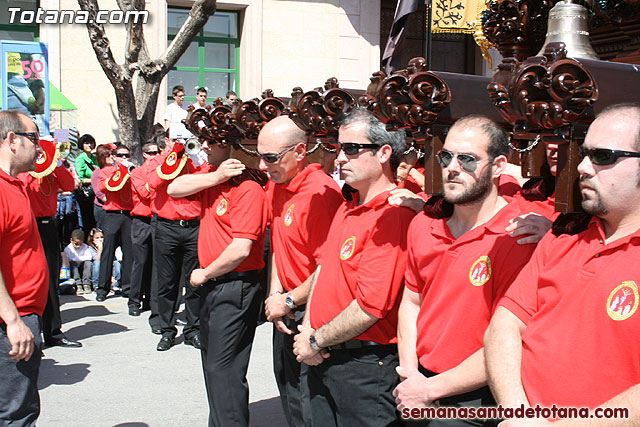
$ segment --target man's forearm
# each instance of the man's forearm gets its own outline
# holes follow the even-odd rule
[[[247,239],[240,239],[234,238],[224,251],[210,264],[204,269],[206,277],[209,279],[215,278],[235,270],[249,254],[251,249],[252,241]]]
[[[219,175],[215,172],[204,174],[187,174],[176,178],[168,185],[167,190],[168,195],[175,198],[186,197],[216,185],[222,182]]]
[[[291,291],[291,296],[294,302],[298,306],[303,305],[307,303],[308,298],[311,286],[311,282],[313,277],[313,273],[299,286]]]
[[[284,288],[279,279],[275,259],[275,255],[276,254],[272,253],[271,258],[271,271],[270,286],[270,290],[269,295],[280,292],[280,293],[284,292]]]
[[[432,400],[437,400],[446,397],[458,395],[476,390],[487,385],[487,374],[485,364],[484,349],[479,349],[458,365],[451,369],[429,378],[430,384],[430,396]]]
[[[484,340],[488,381],[496,401],[504,406],[519,406],[520,404],[529,405],[523,386],[521,378],[522,334],[526,326],[518,318],[505,308],[500,306],[496,311],[487,330]]]
[[[417,338],[417,319],[420,309],[420,295],[405,288],[399,309],[398,316],[398,349],[400,365],[401,366],[410,370],[418,370],[418,360],[416,348]]]
[[[308,307],[311,305],[312,298],[315,285],[317,283],[317,279],[322,265],[318,265],[314,272],[311,276],[309,293],[307,299],[306,304],[307,302],[307,308],[304,315],[303,322],[304,325],[309,325],[310,321],[310,311]]]
[[[326,347],[348,341],[360,335],[367,330],[379,320],[365,311],[358,305],[357,300],[353,300],[347,307],[329,322],[316,330],[316,341],[320,347]]]
[[[16,307],[14,302],[9,295],[1,272],[0,273],[0,317],[6,324],[10,324],[16,322],[20,317],[19,313]]]

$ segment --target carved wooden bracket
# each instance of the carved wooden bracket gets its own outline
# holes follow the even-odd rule
[[[218,98],[214,101],[213,106],[207,104],[204,108],[194,109],[193,105],[189,107],[187,119],[185,119],[185,126],[197,137],[210,143],[217,143],[226,146],[233,135],[239,138],[240,134],[234,125],[235,121],[235,117],[232,113],[231,107],[224,103],[222,98]]]
[[[503,58],[515,58],[520,62],[535,54],[543,47],[547,26],[548,13],[554,2],[550,0],[494,0],[489,3],[486,11],[482,15],[482,26],[485,37],[491,42],[496,45]]]
[[[236,102],[233,107],[232,113],[235,118],[234,124],[245,139],[257,139],[259,132],[266,122],[282,114],[285,108],[284,102],[278,98],[274,97],[272,89],[267,89],[262,94],[262,99],[255,98],[245,102]]]

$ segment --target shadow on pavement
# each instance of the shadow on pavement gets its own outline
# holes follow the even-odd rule
[[[83,325],[77,326],[66,331],[65,335],[71,339],[76,340],[82,340],[93,336],[114,334],[129,331],[128,327],[118,324],[105,321],[99,320],[97,321],[90,321]]]
[[[43,358],[41,362],[39,374],[38,385],[39,390],[42,390],[53,384],[60,385],[71,385],[83,381],[88,374],[90,364],[86,363],[79,363],[67,365],[58,365],[56,360]]]
[[[89,305],[81,307],[66,309],[61,311],[62,315],[62,319],[64,323],[68,323],[87,317],[96,317],[109,315],[114,314],[105,307],[101,305]]]
[[[123,423],[120,423],[114,426],[115,427],[148,427],[150,426],[146,423],[142,422],[127,422]]]
[[[286,426],[287,424],[282,407],[280,397],[274,397],[272,398],[254,402],[249,404],[250,416],[250,427],[263,427]]]

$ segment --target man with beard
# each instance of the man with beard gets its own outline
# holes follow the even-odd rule
[[[640,316],[636,313],[640,299],[637,284],[640,279],[639,253],[640,231],[640,103],[613,105],[602,111],[591,125],[581,148],[582,162],[578,165],[583,210],[593,217],[577,235],[562,234],[556,229],[541,241],[530,262],[521,272],[500,303],[491,321],[485,340],[489,382],[497,401],[505,406],[532,406],[625,407],[631,411],[625,425],[637,425],[640,421],[640,373],[638,361],[640,350]],[[613,420],[594,419],[589,421],[602,425]],[[559,420],[556,425],[563,425],[573,420]],[[539,425],[547,425],[546,420],[537,420]],[[626,303],[633,300],[629,310]]]
[[[398,343],[400,366],[397,370],[402,380],[394,392],[398,408],[403,416],[408,416],[407,408],[420,408],[439,404],[446,406],[484,406],[493,404],[484,363],[483,336],[498,300],[532,253],[534,245],[520,245],[504,231],[509,221],[521,213],[516,203],[507,203],[499,194],[498,183],[507,163],[508,137],[499,126],[484,116],[470,116],[459,120],[449,130],[443,149],[436,155],[442,170],[445,201],[453,205],[453,214],[448,218],[432,218],[423,212],[414,218],[408,230],[408,264],[405,276],[405,286],[398,317]],[[421,425],[464,425],[465,420],[438,420],[420,420]]]

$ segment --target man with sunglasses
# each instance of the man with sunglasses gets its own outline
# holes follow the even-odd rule
[[[35,425],[40,409],[37,381],[42,354],[41,319],[47,301],[48,287],[47,261],[40,239],[36,222],[24,184],[16,177],[20,173],[35,170],[35,163],[42,150],[39,144],[38,128],[28,116],[19,111],[0,111],[0,200],[0,291],[0,425]]]
[[[150,307],[151,278],[153,262],[152,249],[151,213],[149,191],[147,187],[147,177],[151,160],[158,156],[159,152],[158,144],[154,138],[142,146],[142,155],[145,161],[141,166],[134,169],[130,174],[133,204],[134,206],[131,212],[132,221],[131,226],[132,261],[128,307],[129,316],[139,316],[141,307]]]
[[[274,323],[273,353],[274,361],[274,371],[283,407],[289,426],[304,426],[310,423],[308,392],[306,388],[305,369],[293,356],[293,337],[302,321],[309,292],[310,278],[318,264],[319,254],[327,236],[327,231],[335,213],[343,199],[335,181],[322,170],[319,164],[308,164],[306,154],[307,136],[288,116],[280,116],[265,124],[258,137],[258,154],[260,158],[260,169],[266,172],[270,179],[270,202],[272,206],[271,237],[272,258],[269,296],[265,303],[265,311],[268,320]]]
[[[499,299],[533,252],[535,245],[518,245],[515,239],[509,237],[505,229],[511,219],[521,214],[517,203],[508,203],[499,193],[499,180],[506,167],[509,150],[507,135],[501,127],[484,116],[468,116],[457,121],[448,132],[443,149],[436,154],[442,170],[444,200],[454,206],[450,217],[431,217],[425,212],[418,214],[411,224],[408,234],[409,261],[405,277],[405,286],[399,311],[398,342],[400,365],[398,372],[402,381],[394,391],[399,412],[406,418],[411,409],[436,405],[451,406],[485,406],[493,403],[484,365],[483,336]],[[466,425],[465,420],[437,420],[437,425]],[[472,424],[494,425],[473,419]],[[427,425],[433,420],[424,420],[416,424]]]
[[[356,109],[345,117],[339,130],[339,152],[337,160],[346,184],[357,190],[352,201],[343,203],[338,210],[328,232],[327,242],[323,248],[304,324],[295,338],[294,352],[299,360],[309,365],[308,374],[313,426],[379,426],[398,425],[392,391],[398,381],[395,368],[398,364],[396,329],[399,298],[406,262],[406,234],[408,226],[415,213],[409,208],[391,206],[388,202],[389,192],[396,187],[395,174],[406,145],[404,131],[388,132],[383,124],[367,109]]]
[[[578,234],[548,234],[540,243],[531,261],[522,271],[502,300],[491,321],[485,340],[490,385],[498,402],[506,406],[530,405],[576,407],[627,407],[630,411],[629,418],[623,421],[629,425],[637,425],[640,421],[640,374],[637,357],[640,352],[640,315],[637,311],[639,300],[640,267],[638,263],[640,232],[640,103],[613,105],[602,111],[590,126],[581,149],[582,160],[578,166],[582,207],[592,218]],[[564,425],[565,419],[553,424]]]

